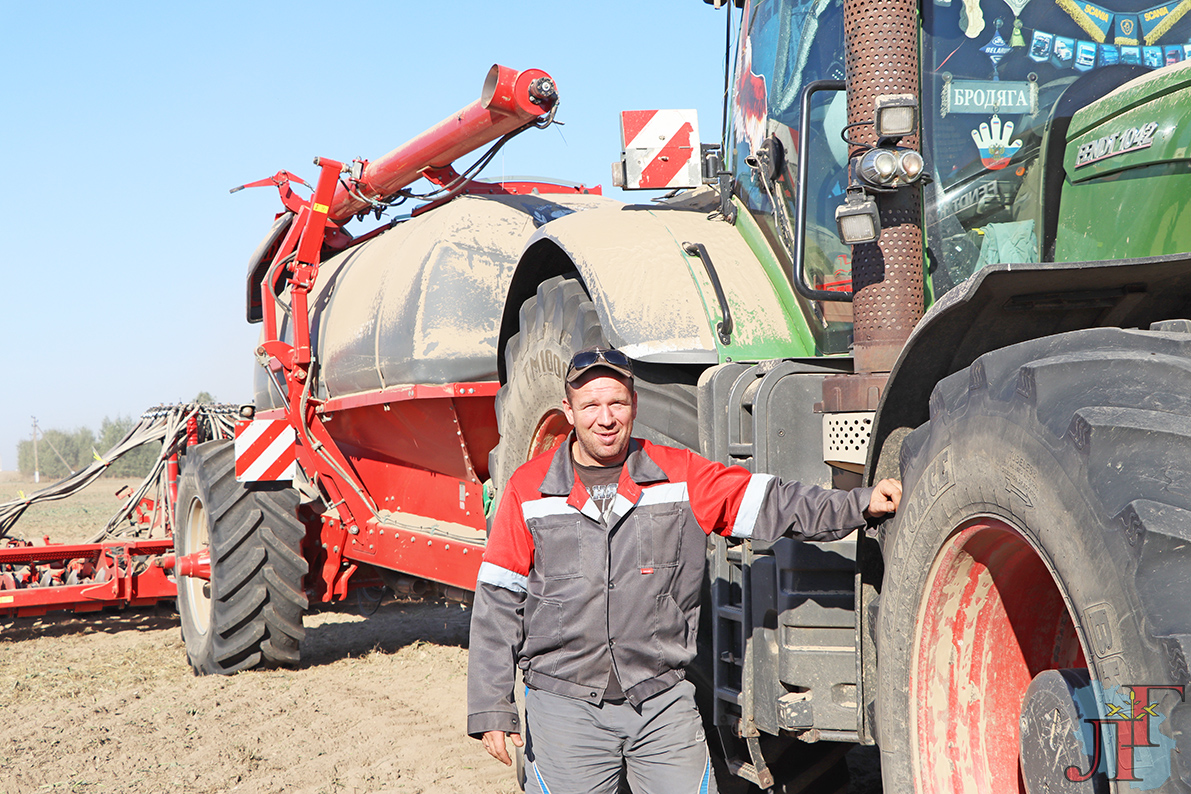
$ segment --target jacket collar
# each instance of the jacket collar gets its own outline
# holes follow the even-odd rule
[[[633,437],[630,446],[630,453],[626,461],[626,469],[630,478],[635,484],[642,485],[657,482],[667,481],[668,477],[665,473],[648,454],[646,447],[649,443]]]
[[[575,436],[573,431],[556,451],[538,491],[544,496],[568,496],[568,503],[581,511],[589,498],[584,488],[575,476],[573,459],[571,451]],[[641,485],[668,480],[667,475],[648,454],[647,447],[649,443],[635,437],[630,439],[629,451],[618,485],[618,494],[635,506],[641,494]]]

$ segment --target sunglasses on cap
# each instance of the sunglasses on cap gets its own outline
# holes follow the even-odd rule
[[[606,366],[630,378],[633,376],[632,365],[628,357],[618,350],[612,349],[603,349],[598,348],[581,350],[574,355],[568,368],[566,380],[571,383],[592,366]]]

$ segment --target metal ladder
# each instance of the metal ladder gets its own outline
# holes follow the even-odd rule
[[[760,749],[760,732],[755,725],[751,667],[752,659],[746,639],[752,632],[749,573],[753,557],[751,542],[746,540],[737,545],[720,536],[714,536],[711,560],[711,578],[713,614],[713,657],[714,721],[718,728],[725,752],[725,759],[732,773],[765,789],[775,783]],[[743,759],[739,751],[741,740],[747,749],[748,759]]]

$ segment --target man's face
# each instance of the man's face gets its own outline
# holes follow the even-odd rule
[[[575,428],[577,440],[572,452],[576,462],[588,466],[609,466],[622,462],[625,458],[637,409],[637,397],[625,380],[606,369],[595,369],[573,385],[568,398],[564,398],[562,405],[567,418]]]

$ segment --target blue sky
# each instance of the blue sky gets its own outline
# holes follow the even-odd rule
[[[603,185],[610,196],[610,163],[619,157],[618,112],[627,108],[696,108],[703,142],[719,142],[725,14],[698,0],[578,2],[555,0],[403,2],[274,3],[7,3],[0,24],[0,151],[4,156],[0,212],[0,271],[4,278],[0,331],[4,351],[0,411],[0,467],[15,470],[17,442],[30,437],[32,416],[45,428],[98,427],[104,416],[134,416],[157,403],[189,400],[204,389],[227,403],[251,400],[252,353],[259,329],[243,320],[246,261],[280,207],[275,190],[261,188],[229,195],[229,188],[287,169],[313,183],[313,156],[376,158],[477,98],[491,64],[547,70],[560,86],[562,127],[529,131],[505,146],[485,175],[537,175]]]

